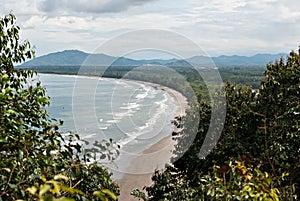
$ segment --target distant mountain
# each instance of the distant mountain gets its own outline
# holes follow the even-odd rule
[[[83,62],[87,58],[89,54],[81,51],[75,50],[64,50],[66,51],[52,53],[42,56],[36,58],[26,62],[21,65],[22,66],[27,66],[31,67],[36,66],[56,66],[73,65],[77,65]]]
[[[154,64],[159,65],[166,65],[166,64],[178,61],[178,60],[174,58],[172,59],[165,59],[167,60],[161,59],[156,59],[142,60],[138,60],[142,63],[145,64],[149,64],[156,65]]]
[[[213,57],[213,60],[217,67],[218,66],[234,66],[232,65],[241,66],[264,66],[269,63],[279,59],[282,57],[285,58],[287,54],[286,54],[280,53],[282,54],[257,54],[253,56],[248,57],[244,56],[232,55],[234,56],[227,56],[223,55],[218,57]]]
[[[279,54],[257,54],[253,56],[248,57],[246,56],[241,56],[237,55],[229,56],[224,55],[216,57],[195,56],[188,59],[187,60],[190,64],[194,65],[207,66],[214,62],[216,66],[224,67],[233,66],[264,66],[269,63],[279,59],[282,57],[284,58],[288,55],[287,54],[281,53]]]
[[[98,65],[108,65],[112,63],[115,65],[140,65],[140,62],[132,59],[121,57],[115,57],[103,54],[91,54],[87,53],[77,50],[63,50],[65,51],[52,53],[42,56],[36,58],[26,62],[21,65],[23,67],[31,67],[54,66],[72,66],[91,65],[91,66]]]
[[[36,58],[26,62],[21,65],[21,67],[31,67],[54,66],[80,66],[83,64],[89,66],[95,66],[108,65],[112,64],[114,66],[138,66],[147,64],[158,65],[164,65],[172,67],[185,67],[193,65],[200,66],[211,66],[212,62],[214,62],[216,66],[220,67],[227,66],[264,66],[269,63],[279,59],[282,57],[286,58],[286,54],[258,54],[249,57],[245,56],[237,56],[239,55],[228,56],[224,55],[216,57],[196,56],[186,59],[187,60],[171,59],[165,60],[161,59],[139,60],[132,59],[124,57],[115,57],[103,54],[91,54],[87,53],[77,50],[64,50],[66,51],[52,53],[42,56]]]
[[[190,67],[194,65],[192,64],[187,60],[174,60],[174,61],[167,63],[164,65],[171,67]],[[194,64],[197,65],[198,67],[198,64]]]
[[[214,57],[210,58],[212,57],[202,56],[193,56],[195,57],[188,58],[186,61],[193,65],[206,66],[211,66],[211,65],[213,61]]]

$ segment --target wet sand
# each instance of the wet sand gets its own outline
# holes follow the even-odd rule
[[[128,171],[132,173],[135,172],[138,174],[133,174],[125,173],[122,178],[117,181],[120,187],[121,194],[119,197],[119,201],[135,201],[139,199],[136,199],[129,193],[135,188],[142,190],[144,186],[150,186],[152,183],[151,178],[155,170],[160,170],[164,169],[165,165],[169,163],[172,156],[171,150],[174,150],[175,141],[172,140],[172,136],[170,132],[170,135],[162,139],[158,142],[147,149],[141,154],[134,159],[129,166]],[[182,94],[177,91],[167,87],[152,83],[136,81],[138,82],[155,87],[156,87],[165,91],[173,97],[174,104],[178,106],[178,110],[176,112],[176,116],[185,116],[185,111],[188,106],[186,98]],[[173,131],[176,131],[175,127]]]

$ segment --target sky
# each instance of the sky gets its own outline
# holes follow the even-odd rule
[[[287,53],[298,48],[300,44],[300,4],[298,0],[185,0],[78,0],[0,0],[0,13],[1,17],[11,12],[17,16],[17,23],[21,28],[21,38],[30,40],[31,44],[36,46],[36,55],[39,56],[53,52],[69,49],[76,49],[88,52],[101,51],[101,46],[117,37],[127,33],[143,30],[149,30],[153,29],[171,32],[188,39],[198,45],[204,53],[211,56],[228,55],[242,55],[249,56],[259,53]],[[131,58],[142,57],[168,57],[168,55],[156,55],[150,51],[131,54]],[[151,38],[151,34],[139,37],[139,44]],[[181,45],[182,51],[189,52],[189,46]],[[111,51],[112,56],[119,56],[117,52]],[[189,56],[194,56],[195,52],[191,51]],[[168,43],[166,35],[163,42]],[[174,45],[169,38],[170,46]],[[132,44],[128,42],[128,47]]]

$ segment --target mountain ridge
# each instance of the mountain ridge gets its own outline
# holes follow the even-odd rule
[[[44,55],[38,57],[23,63],[18,67],[31,67],[54,66],[79,66],[83,65],[95,66],[104,65],[127,66],[137,66],[149,64],[156,65],[163,65],[172,67],[197,66],[211,66],[212,62],[214,62],[216,66],[220,67],[233,66],[264,66],[269,63],[279,59],[282,57],[284,58],[288,55],[284,53],[274,54],[263,54],[259,53],[252,56],[229,55],[223,55],[216,57],[200,56],[195,56],[185,59],[140,59],[133,59],[125,57],[116,57],[108,55],[101,53],[94,54],[85,52],[78,50],[62,50],[64,51],[55,52]]]

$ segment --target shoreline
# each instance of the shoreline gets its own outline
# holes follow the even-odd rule
[[[127,168],[125,169],[127,173],[123,173],[122,177],[114,180],[120,187],[120,192],[119,201],[134,201],[139,200],[130,195],[130,192],[135,188],[142,190],[144,186],[150,186],[152,182],[151,178],[155,170],[162,170],[165,168],[165,164],[170,164],[170,160],[173,155],[170,151],[174,149],[175,142],[172,138],[172,132],[175,131],[176,133],[176,127],[173,125],[172,131],[169,133],[165,133],[168,135],[160,139],[159,141],[147,148],[138,155],[132,159]],[[187,98],[177,91],[171,88],[159,84],[137,80],[126,79],[108,78],[103,77],[106,79],[120,80],[138,83],[152,87],[166,92],[172,98],[172,102],[176,107],[170,116],[174,115],[172,119],[179,116],[185,116],[185,112],[188,107]],[[61,74],[57,74],[58,75],[77,77],[78,75]],[[80,75],[80,76],[92,78],[98,78],[100,77],[92,76]],[[42,73],[43,74],[56,75],[56,74]]]
[[[142,190],[144,186],[151,186],[152,182],[151,178],[155,170],[162,170],[165,168],[165,164],[170,164],[170,160],[173,155],[170,151],[174,149],[175,141],[172,140],[172,132],[168,136],[163,138],[142,152],[142,154],[133,159],[133,160],[127,169],[129,173],[130,172],[139,172],[144,169],[146,169],[149,171],[142,171],[143,173],[134,174],[126,173],[123,174],[122,178],[117,180],[116,182],[120,187],[120,192],[119,201],[138,201],[134,197],[129,194],[135,188]],[[135,80],[127,80],[130,81],[136,82],[157,88],[163,90],[170,95],[173,99],[173,103],[178,107],[175,113],[175,117],[180,116],[184,116],[185,112],[188,107],[188,103],[186,97],[179,92],[175,90],[165,86],[159,84],[141,81]],[[146,167],[157,166],[150,171]],[[175,125],[172,131],[176,131]]]

